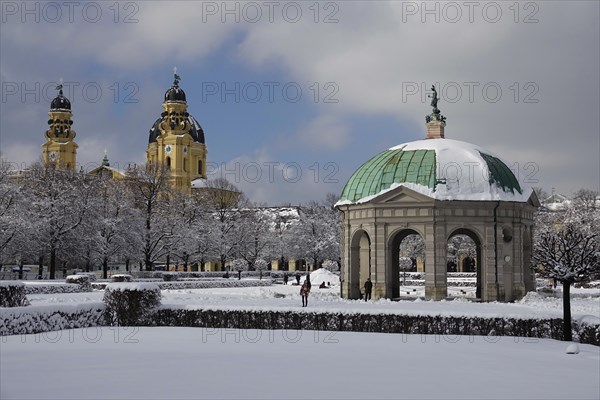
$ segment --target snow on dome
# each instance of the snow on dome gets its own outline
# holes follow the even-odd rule
[[[348,181],[337,205],[365,203],[386,192],[402,186],[437,200],[511,201],[527,202],[532,193],[532,189],[521,185],[507,165],[497,156],[473,144],[449,139],[426,139],[401,144],[383,151],[361,166]]]

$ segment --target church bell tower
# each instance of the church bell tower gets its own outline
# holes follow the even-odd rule
[[[49,113],[49,118],[48,122],[49,128],[45,133],[47,141],[42,145],[43,151],[43,161],[45,165],[53,165],[59,168],[64,169],[75,170],[76,166],[76,155],[78,146],[74,140],[76,133],[71,127],[73,123],[70,101],[63,95],[62,84],[62,78],[60,83],[57,87],[58,93],[57,97],[52,100]]]
[[[160,118],[156,120],[149,133],[149,142],[147,150],[147,163],[160,163],[168,168],[170,172],[172,186],[178,189],[189,192],[191,188],[192,181],[199,178],[206,178],[206,156],[207,152],[204,137],[204,133],[199,123],[187,111],[186,93],[179,87],[180,78],[177,74],[175,69],[173,86],[164,94],[163,111]]]

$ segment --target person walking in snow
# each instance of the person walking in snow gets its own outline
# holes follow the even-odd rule
[[[295,276],[297,283],[297,285],[300,285],[300,280],[301,276],[299,272],[297,272]]]
[[[287,285],[288,283],[288,275],[286,274],[284,274],[283,279],[284,285]]]
[[[302,298],[302,306],[307,308],[308,304],[308,298],[311,288],[310,278],[308,276],[307,278],[302,285],[301,289],[300,290],[300,294]]]
[[[371,299],[372,286],[373,286],[372,282],[369,277],[364,285],[365,293],[365,301],[367,301]]]

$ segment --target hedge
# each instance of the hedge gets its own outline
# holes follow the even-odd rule
[[[84,305],[54,305],[38,306],[20,307],[0,309],[0,336],[7,335],[39,333],[58,330],[90,327],[104,325],[104,313],[105,305],[102,303],[93,303]]]
[[[147,324],[151,316],[155,310],[161,303],[161,291],[157,284],[149,283],[113,283],[106,286],[103,300],[106,305],[105,314],[106,321],[111,325],[124,326],[143,325]]]
[[[78,284],[65,283],[49,284],[37,284],[26,284],[25,287],[26,294],[44,294],[67,293],[78,293],[90,291],[84,287]]]
[[[240,329],[279,329],[367,332],[413,334],[512,336],[562,340],[563,324],[561,318],[541,319],[495,318],[464,316],[429,316],[386,314],[338,313],[319,312],[227,310],[221,310],[161,308],[153,315],[153,325],[162,326],[227,328]],[[573,339],[586,344],[600,345],[600,324],[573,321]]]
[[[20,307],[29,305],[29,302],[26,297],[25,284],[19,281],[0,281],[0,307]]]

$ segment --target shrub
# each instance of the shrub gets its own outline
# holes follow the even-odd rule
[[[165,272],[167,273],[162,273],[162,277],[164,281],[168,281],[168,282],[172,281],[176,281],[178,280],[178,276],[177,272],[171,273],[169,273]]]
[[[131,282],[132,280],[132,276],[127,274],[116,274],[112,276],[112,282]]]
[[[0,336],[8,335],[27,334],[55,331],[66,329],[82,328],[98,326],[104,325],[104,304],[100,303],[92,303],[76,305],[68,304],[57,304],[55,303],[41,306],[37,305],[34,307],[16,307],[0,309]]]
[[[18,307],[27,306],[30,304],[26,297],[25,286],[24,282],[16,281],[2,281],[0,284],[0,307]]]
[[[103,300],[106,305],[105,316],[107,324],[121,326],[132,326],[148,324],[150,321],[150,317],[155,310],[161,303],[161,292],[158,285],[150,283],[113,283],[106,286]]]
[[[66,277],[65,282],[69,284],[76,284],[80,285],[82,291],[92,291],[91,281],[91,277],[88,275],[82,275],[76,274],[78,275],[70,275]]]

